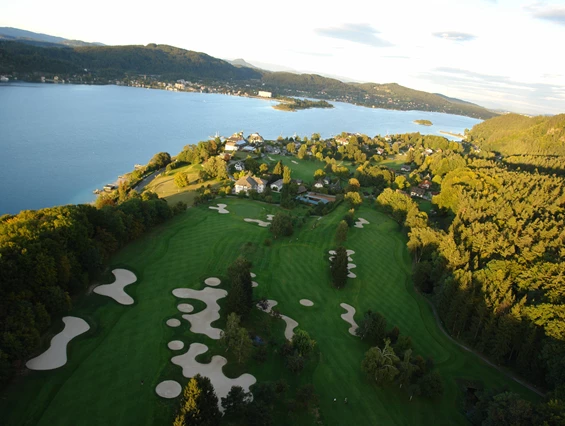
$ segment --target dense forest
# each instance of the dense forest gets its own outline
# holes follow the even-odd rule
[[[174,213],[182,210],[170,208],[166,202],[147,192],[141,197],[132,191],[128,199],[117,205],[104,205],[99,208],[89,205],[70,205],[31,211],[23,211],[16,215],[5,215],[0,218],[0,383],[6,382],[40,347],[40,338],[49,328],[53,319],[60,317],[70,310],[73,296],[85,290],[94,279],[98,278],[111,254],[148,230],[170,218]]]
[[[440,95],[410,89],[394,83],[388,84],[365,83],[361,84],[346,83],[319,75],[282,72],[272,72],[246,67],[236,67],[225,61],[200,53],[165,45],[96,46],[54,47],[0,40],[0,73],[14,75],[22,79],[31,78],[36,81],[41,74],[54,75],[83,76],[82,81],[90,81],[93,75],[100,80],[122,79],[127,76],[152,75],[168,81],[183,79],[220,83],[236,81],[242,83],[238,89],[245,91],[267,90],[282,96],[310,97],[320,99],[341,101],[365,106],[389,109],[434,111],[486,119],[498,114],[474,104]]]

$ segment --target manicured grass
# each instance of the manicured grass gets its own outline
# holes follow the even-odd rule
[[[362,229],[350,228],[346,247],[357,252],[352,256],[358,278],[349,280],[345,290],[336,290],[330,286],[328,250],[335,248],[333,240],[337,224],[347,209],[344,204],[327,217],[309,219],[292,237],[274,241],[270,247],[262,243],[271,236],[268,230],[242,220],[246,217],[266,220],[266,215],[279,211],[276,206],[233,198],[214,200],[226,204],[230,214],[221,215],[205,206],[193,208],[125,248],[114,257],[111,266],[128,268],[137,274],[138,282],[126,288],[136,303],[131,306],[122,306],[103,296],[93,294],[80,298],[71,314],[86,319],[93,328],[70,344],[68,365],[54,371],[32,372],[7,389],[0,399],[1,424],[76,425],[169,425],[179,400],[165,401],[155,394],[155,385],[169,378],[186,384],[180,368],[168,361],[175,353],[167,348],[167,343],[173,339],[207,344],[211,349],[199,359],[202,363],[215,354],[227,355],[214,340],[190,332],[186,320],[177,328],[166,327],[165,320],[181,317],[175,306],[180,302],[170,292],[177,287],[204,288],[203,279],[212,276],[225,277],[227,266],[242,253],[251,261],[259,287],[254,290],[254,296],[278,300],[278,310],[297,321],[317,342],[317,353],[300,376],[290,375],[279,355],[270,352],[266,363],[258,364],[252,360],[240,367],[229,357],[224,371],[231,377],[247,372],[255,375],[258,381],[273,381],[283,378],[293,387],[312,382],[320,398],[320,417],[325,425],[372,425],[376,424],[443,425],[465,424],[466,420],[460,412],[461,394],[455,379],[480,381],[486,386],[506,387],[534,400],[531,393],[451,342],[437,327],[429,305],[413,289],[410,277],[411,261],[405,245],[407,241],[394,222],[369,206],[362,206],[357,215],[371,222]],[[360,364],[369,345],[348,333],[349,325],[340,318],[342,301],[355,307],[357,323],[367,309],[379,311],[387,318],[390,328],[395,325],[412,338],[415,354],[433,358],[444,382],[444,396],[437,402],[416,397],[412,400],[395,386],[382,389],[370,382],[361,371]],[[302,414],[289,419],[281,404],[275,419],[276,424],[314,424],[311,416]],[[265,336],[268,316],[256,310],[247,324],[255,333]],[[283,341],[284,322],[278,321],[272,326],[272,333],[279,343]],[[315,306],[308,308],[298,304],[301,298],[311,299]],[[214,326],[223,327],[226,318],[223,314]],[[346,396],[350,404],[342,404]]]
[[[286,156],[265,154],[261,161],[266,163],[270,166],[271,170],[278,161],[282,161],[283,164],[291,169],[291,177],[294,179],[300,179],[308,183],[314,182],[314,173],[316,170],[325,168],[325,162],[316,160],[300,159],[294,156]],[[352,173],[355,169],[355,166],[351,166],[351,163],[348,161],[341,164],[348,167]],[[270,160],[271,157],[275,161]]]
[[[405,164],[405,156],[395,155],[391,158],[387,158],[377,164],[379,165],[388,167],[394,170],[399,171],[401,167]]]

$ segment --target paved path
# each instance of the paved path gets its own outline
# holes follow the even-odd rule
[[[139,182],[133,189],[137,191],[139,193],[143,192],[143,191],[147,185],[153,181],[157,176],[165,170],[165,168],[162,168],[152,173]]]
[[[545,397],[545,393],[539,390],[535,387],[493,363],[483,355],[469,347],[461,343],[455,339],[446,331],[433,303],[426,297],[420,293],[420,291],[414,286],[415,291],[431,306],[434,317],[440,329],[445,335],[449,339],[454,343],[463,349],[469,352],[474,354],[487,364],[513,380],[527,388],[542,397]]]

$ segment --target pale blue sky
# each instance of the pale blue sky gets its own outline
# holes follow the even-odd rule
[[[283,2],[269,2],[252,0],[188,2],[168,0],[148,3],[101,0],[87,4],[74,1],[40,2],[36,0],[0,1],[0,26],[9,26],[69,38],[113,44],[133,44],[164,43],[228,59],[243,58],[249,62],[275,64],[299,71],[339,76],[353,80],[381,83],[394,82],[416,89],[437,92],[475,102],[485,106],[532,114],[565,112],[565,61],[562,51],[565,38],[565,0],[541,1],[503,0],[407,0],[383,1],[349,0],[336,6],[327,1],[287,0]]]

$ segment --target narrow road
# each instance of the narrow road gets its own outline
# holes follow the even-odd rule
[[[147,185],[153,181],[157,176],[159,174],[165,170],[165,168],[161,168],[161,169],[155,171],[146,177],[136,185],[133,189],[137,191],[139,193],[143,192],[143,191]]]
[[[545,393],[537,389],[537,388],[514,375],[506,371],[500,367],[493,363],[484,356],[471,348],[459,342],[455,339],[446,331],[442,322],[440,319],[438,314],[434,305],[430,300],[420,293],[419,289],[414,286],[415,291],[431,306],[434,317],[440,329],[448,339],[463,349],[469,352],[474,354],[487,364],[513,380],[537,394],[542,397],[545,397]]]

